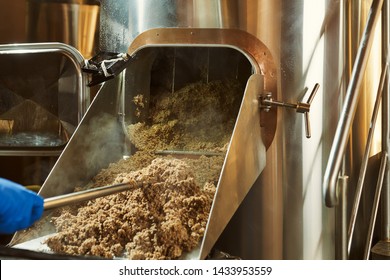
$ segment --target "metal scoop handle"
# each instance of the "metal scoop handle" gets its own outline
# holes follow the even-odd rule
[[[74,203],[81,202],[113,194],[134,189],[141,186],[134,181],[129,182],[112,185],[105,186],[78,192],[62,195],[44,199],[44,210],[47,210],[55,208],[69,205]]]

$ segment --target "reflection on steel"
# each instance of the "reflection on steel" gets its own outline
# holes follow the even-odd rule
[[[379,205],[381,194],[383,183],[384,176],[386,171],[387,161],[388,155],[386,151],[382,152],[381,162],[378,179],[376,187],[375,195],[370,218],[369,229],[366,241],[365,251],[364,255],[364,259],[367,260],[369,259],[372,242],[374,232],[374,228],[376,220]]]
[[[204,237],[201,245],[199,258],[204,260],[209,253],[233,215],[263,170],[266,164],[266,148],[261,138],[259,122],[260,123],[259,105],[257,101],[259,92],[264,88],[263,82],[263,77],[259,74],[253,74],[248,81],[236,123],[232,134],[224,164],[223,165],[212,206]],[[246,133],[249,126],[251,129],[251,133]]]
[[[350,252],[352,243],[352,239],[353,235],[360,202],[363,189],[364,180],[365,180],[368,162],[374,136],[375,125],[377,120],[378,113],[379,113],[385,79],[387,74],[388,64],[386,64],[381,74],[380,83],[378,88],[377,95],[374,107],[367,140],[364,154],[360,170],[358,182],[354,200],[348,231],[348,255]]]
[[[77,48],[84,57],[89,58],[94,54],[96,45],[95,41],[98,27],[99,13],[100,9],[98,1],[92,0],[60,0],[27,0],[26,7],[27,8],[26,27],[27,38],[28,42],[59,42],[67,44]]]
[[[339,178],[338,186],[339,188],[340,203],[336,209],[336,226],[335,230],[336,242],[335,240],[336,245],[336,249],[335,256],[337,260],[344,260],[348,259],[347,226],[347,208],[348,204],[347,198],[348,176],[343,176]]]
[[[47,143],[41,141],[36,143],[34,148],[42,148],[40,149],[30,149],[25,144],[28,139],[23,134],[18,136],[26,138],[24,142],[18,146],[24,145],[24,147],[18,147],[18,149],[2,149],[0,153],[8,156],[12,155],[35,156],[58,156],[79,122],[80,122],[89,105],[89,90],[86,86],[87,79],[86,74],[81,71],[84,64],[84,59],[78,50],[71,46],[61,43],[24,43],[22,44],[12,44],[0,45],[0,55],[20,55],[20,60],[33,56],[35,54],[46,54],[59,53],[67,59],[72,67],[71,78],[75,80],[75,85],[72,84],[71,93],[76,95],[75,100],[77,103],[77,108],[70,108],[70,110],[75,110],[74,119],[74,123],[69,123],[68,120],[58,119],[58,133],[57,137],[60,136],[60,143],[53,142],[52,139],[47,139],[49,135],[32,135],[34,142],[37,139],[45,140]],[[58,92],[62,92],[62,87],[66,89],[70,80],[67,76],[67,81],[58,81]],[[48,149],[43,149],[44,146],[51,146],[55,146]],[[45,124],[41,126],[48,125],[47,119]],[[18,145],[15,141],[12,146]],[[30,106],[35,106],[32,101]],[[39,73],[31,73],[36,76]],[[25,101],[29,102],[28,97]],[[64,107],[68,104],[62,104]],[[29,65],[24,66],[29,68]],[[60,76],[60,78],[66,78]]]
[[[336,186],[339,172],[346,147],[350,130],[356,109],[359,93],[360,86],[367,63],[374,37],[374,29],[381,13],[381,9],[383,4],[383,0],[374,0],[371,7],[370,12],[359,48],[357,56],[353,68],[351,80],[348,86],[343,107],[330,153],[329,158],[324,177],[323,188],[326,206],[333,207],[338,203]]]
[[[388,153],[390,152],[389,142],[390,136],[390,101],[389,97],[390,91],[390,82],[389,71],[388,71],[385,85],[383,91],[382,116],[382,150]],[[381,236],[382,240],[390,241],[390,176],[388,171],[385,176],[384,184],[383,188],[382,207],[382,223]],[[390,29],[390,0],[385,0],[382,10],[382,64],[390,63],[390,53],[389,55],[390,41],[389,35]],[[386,164],[389,166],[389,162]]]
[[[77,75],[77,91],[80,92],[79,97],[78,103],[79,111],[78,119],[80,121],[87,108],[89,104],[84,104],[88,97],[89,98],[87,94],[86,79],[85,75],[81,69],[84,64],[84,58],[77,49],[73,47],[66,44],[60,43],[28,43],[24,44],[18,44],[0,45],[0,54],[23,54],[44,53],[57,52],[62,54],[69,58],[75,68]]]

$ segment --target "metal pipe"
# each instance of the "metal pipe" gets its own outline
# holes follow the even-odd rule
[[[389,98],[390,88],[390,83],[389,72],[386,78],[385,86],[383,90],[382,117],[382,151],[386,151],[388,154],[390,149],[389,145],[390,137],[390,130],[389,132],[390,124],[390,102]],[[390,164],[388,161],[387,167],[387,171],[385,177],[383,189],[382,208],[382,218],[381,239],[389,241],[390,239],[390,183],[389,168]],[[382,11],[382,58],[383,64],[389,63],[389,55],[390,41],[389,37],[390,15],[390,5],[389,0],[385,0],[384,5]]]
[[[336,209],[336,235],[335,233],[336,239],[336,252],[335,250],[337,260],[348,260],[347,225],[347,196],[348,176],[343,176],[339,178],[339,183],[340,202]]]
[[[158,155],[165,155],[178,156],[176,155],[183,156],[222,156],[226,154],[223,152],[203,151],[199,151],[179,150],[156,150],[154,153]]]
[[[365,250],[364,259],[368,260],[369,259],[372,241],[377,214],[380,200],[382,187],[387,164],[387,161],[388,155],[386,151],[383,151],[381,159],[381,163],[380,167],[378,180],[377,182],[373,205],[370,219],[368,235],[367,236]]]
[[[274,100],[263,99],[265,100],[262,101],[263,105],[268,106],[274,106],[285,107],[295,109],[297,109],[298,104],[294,104],[286,102]]]
[[[332,145],[328,162],[325,172],[323,186],[326,207],[334,207],[337,203],[337,196],[336,187],[338,176],[348,139],[352,123],[356,110],[360,86],[367,63],[374,37],[374,29],[381,13],[381,9],[383,4],[383,0],[374,0],[371,6],[368,18],[359,47],[357,55],[352,72],[351,80],[348,86],[340,119],[336,131],[334,140]]]
[[[378,88],[377,95],[373,111],[366,143],[365,150],[360,169],[358,181],[352,210],[351,215],[348,231],[348,254],[350,253],[353,236],[357,216],[363,188],[364,180],[365,180],[368,163],[371,148],[374,136],[375,126],[381,103],[382,99],[382,94],[385,80],[387,73],[388,68],[388,64],[386,64],[383,69],[381,75],[380,82]]]
[[[124,191],[128,191],[142,186],[134,181],[132,182],[120,183],[120,184],[105,186],[78,192],[62,195],[44,199],[44,210],[47,210],[60,207],[65,206],[79,202],[90,200],[109,195]]]

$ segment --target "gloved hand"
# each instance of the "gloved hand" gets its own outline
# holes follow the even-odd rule
[[[7,234],[15,233],[15,231],[27,228],[42,216],[43,210],[43,198],[35,193],[14,182],[1,178],[0,179],[0,233]]]

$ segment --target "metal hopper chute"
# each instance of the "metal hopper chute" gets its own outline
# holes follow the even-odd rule
[[[130,120],[127,106],[128,94],[134,97],[133,92],[141,91],[150,92],[151,78],[144,73],[150,73],[157,57],[145,50],[131,62],[124,73],[112,80],[105,83],[94,100],[87,112],[41,189],[40,194],[46,198],[72,193],[76,186],[86,186],[95,175],[111,163],[127,158],[131,160],[132,155],[136,149],[131,144],[132,140],[126,129],[126,125]],[[265,157],[266,149],[261,137],[259,97],[264,89],[263,76],[259,74],[252,74],[247,82],[245,91],[241,97],[240,105],[237,114],[232,113],[234,125],[219,177],[204,236],[196,249],[183,255],[183,259],[204,259],[209,254],[218,238],[253,184],[265,166]],[[33,227],[26,231],[18,232],[11,243],[18,248],[47,251],[49,249],[42,242],[46,237],[56,233],[50,222],[53,211],[46,211],[44,217]],[[165,151],[174,157],[181,153],[177,151]],[[129,86],[134,86],[135,90],[128,90]],[[129,85],[129,80],[137,83]],[[192,156],[199,152],[191,151]]]

